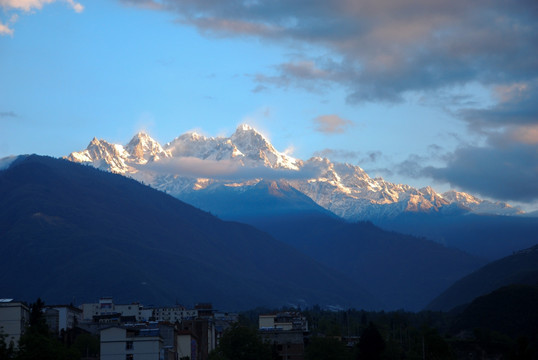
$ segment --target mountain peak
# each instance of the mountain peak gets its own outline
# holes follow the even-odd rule
[[[268,150],[272,152],[276,152],[276,150],[268,140],[259,132],[253,128],[249,125],[245,124],[240,124],[230,138],[234,144],[238,145],[238,149],[242,150],[241,147],[246,148],[250,150]]]
[[[142,131],[140,131],[134,135],[128,144],[128,146],[132,144],[144,143],[146,144],[150,143],[150,144],[154,143],[158,143],[150,136],[146,133]]]
[[[333,162],[327,158],[314,157],[304,162],[276,149],[267,138],[250,125],[244,123],[237,126],[236,131],[229,137],[207,137],[198,132],[191,131],[177,137],[163,147],[144,132],[138,132],[126,146],[111,144],[106,141],[94,138],[86,150],[71,154],[68,159],[75,162],[90,163],[99,168],[119,173],[139,174],[142,179],[145,173],[140,165],[166,158],[194,158],[212,161],[230,161],[236,166],[250,168],[262,168],[294,170],[298,172],[290,181],[291,186],[308,196],[320,205],[340,216],[350,220],[375,219],[381,217],[395,216],[404,211],[434,211],[454,203],[469,211],[480,213],[511,215],[521,213],[520,209],[511,207],[507,204],[481,200],[469,194],[452,191],[440,194],[429,186],[419,189],[403,184],[390,183],[382,178],[372,178],[357,165]],[[188,182],[185,177],[174,181],[163,176],[153,181],[155,187],[179,194]]]
[[[151,138],[147,133],[143,131],[140,131],[136,133],[132,139],[151,139]]]
[[[243,138],[253,139],[257,139],[257,141],[263,143],[264,145],[268,145],[272,147],[272,146],[267,138],[254,128],[251,126],[247,124],[240,124],[237,128],[234,134],[232,134],[231,139],[239,139]]]
[[[126,146],[125,148],[129,154],[135,158],[137,163],[145,163],[148,161],[154,161],[164,157],[169,157],[169,155],[162,147],[157,141],[152,138],[146,133],[141,131],[136,134]]]
[[[257,132],[254,128],[249,125],[245,123],[244,124],[240,124],[237,128],[236,131],[252,131]]]

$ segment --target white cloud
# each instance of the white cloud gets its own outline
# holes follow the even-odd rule
[[[82,4],[74,2],[73,0],[66,0],[69,5],[71,5],[71,6],[75,12],[80,13],[84,10],[84,6]]]
[[[14,32],[13,29],[8,26],[8,25],[0,23],[0,34],[1,36],[10,35],[12,36]]]
[[[58,0],[0,0],[0,6],[5,12],[10,11],[22,11],[26,13],[31,12],[35,10],[41,10],[45,5],[60,1]],[[13,35],[14,31],[11,26],[18,20],[18,14],[13,14],[6,25],[0,22],[0,35]],[[80,13],[84,10],[84,6],[81,4],[72,0],[59,0],[68,4],[75,12]]]
[[[5,9],[13,9],[22,10],[28,12],[34,9],[42,9],[43,5],[51,3],[57,0],[0,0],[0,5]]]

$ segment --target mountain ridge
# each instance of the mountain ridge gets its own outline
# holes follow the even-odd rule
[[[489,263],[458,280],[428,304],[425,310],[440,311],[447,311],[464,304],[470,303],[473,299],[487,294],[504,286],[519,284],[538,286],[538,244],[527,249],[521,250],[511,255]]]
[[[135,299],[147,303],[173,303],[179,299],[186,304],[210,300],[215,306],[234,310],[260,306],[284,306],[322,303],[330,305],[376,307],[380,304],[358,286],[349,286],[354,281],[321,265],[300,252],[253,227],[235,222],[226,222],[168,195],[128,178],[64,160],[33,155],[19,157],[0,173],[0,263],[16,272],[8,271],[0,274],[3,291],[21,299],[32,300],[39,296],[53,302],[61,302],[74,297],[80,301],[88,301],[104,294],[128,301]]]
[[[89,164],[101,169],[130,176],[177,197],[185,193],[198,191],[211,184],[247,183],[265,178],[282,179],[326,209],[347,220],[373,220],[395,216],[407,212],[433,213],[451,211],[513,215],[520,214],[521,210],[506,203],[483,200],[469,194],[453,190],[440,194],[428,186],[420,189],[403,184],[395,184],[380,178],[372,178],[359,166],[344,163],[332,162],[326,158],[314,157],[305,161],[290,156],[275,149],[268,139],[248,125],[242,123],[230,137],[208,137],[192,132],[178,136],[163,147],[146,134],[137,134],[126,146],[108,143],[104,140],[92,141],[86,150],[72,153],[66,157],[70,161]],[[128,146],[141,135],[154,147],[135,148]],[[185,168],[196,168],[189,159],[197,159],[197,172],[185,172]],[[199,172],[204,163],[206,168],[215,168],[214,173]],[[161,163],[166,171],[156,170]]]

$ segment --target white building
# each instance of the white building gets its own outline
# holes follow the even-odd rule
[[[285,331],[298,330],[306,332],[308,331],[308,322],[305,317],[301,314],[297,312],[282,312],[271,314],[259,315],[259,330],[276,330]]]
[[[101,330],[100,335],[100,360],[165,360],[165,352],[163,346],[163,340],[159,333],[159,328],[145,329],[141,329],[118,327],[112,327]]]
[[[140,303],[124,304],[114,304],[112,297],[101,297],[98,303],[90,303],[82,304],[80,307],[82,311],[82,318],[87,321],[91,321],[94,316],[99,316],[117,314],[126,317],[135,317],[137,321],[149,321],[153,314],[152,309],[146,309]]]
[[[7,336],[5,339],[6,344],[13,342],[14,346],[18,348],[18,343],[21,336],[27,327],[30,316],[30,311],[27,305],[21,302],[15,301],[12,299],[0,299],[0,331]]]
[[[79,324],[82,318],[82,311],[74,306],[68,305],[53,305],[49,306],[46,306],[45,313],[45,318],[50,330],[60,334],[62,330],[66,331],[70,329],[74,329],[77,324]]]
[[[154,321],[175,323],[176,321],[180,322],[185,319],[193,319],[199,316],[199,309],[185,309],[182,305],[146,308],[142,305],[138,303],[124,304],[115,304],[112,297],[101,297],[98,303],[89,303],[80,305],[83,313],[82,318],[87,321],[91,321],[96,316],[103,316],[117,314],[123,317],[135,317],[137,322],[144,321]]]
[[[183,306],[179,306],[167,307],[156,307],[152,308],[152,320],[157,321],[162,321],[174,323],[177,321],[180,322],[186,319],[193,319],[198,317],[198,309],[187,310]]]
[[[179,331],[176,336],[177,348],[177,356],[179,359],[183,358],[187,358],[191,360],[195,360],[199,357],[197,356],[198,352],[198,342],[194,335],[189,331]]]

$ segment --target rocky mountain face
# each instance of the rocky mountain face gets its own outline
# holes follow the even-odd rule
[[[104,140],[93,139],[85,150],[72,153],[66,157],[70,161],[92,165],[100,169],[130,176],[179,198],[211,187],[218,185],[223,189],[234,189],[252,186],[263,180],[278,180],[286,183],[307,196],[322,207],[347,220],[371,220],[391,218],[404,213],[436,213],[467,212],[506,215],[519,214],[520,210],[505,203],[483,200],[466,193],[454,191],[438,193],[430,187],[418,189],[408,185],[391,183],[381,178],[372,178],[359,166],[331,161],[325,158],[315,157],[305,161],[297,159],[277,150],[263,135],[248,125],[240,125],[231,137],[207,137],[194,132],[181,135],[163,146],[144,133],[139,133],[125,146],[109,143]]]

